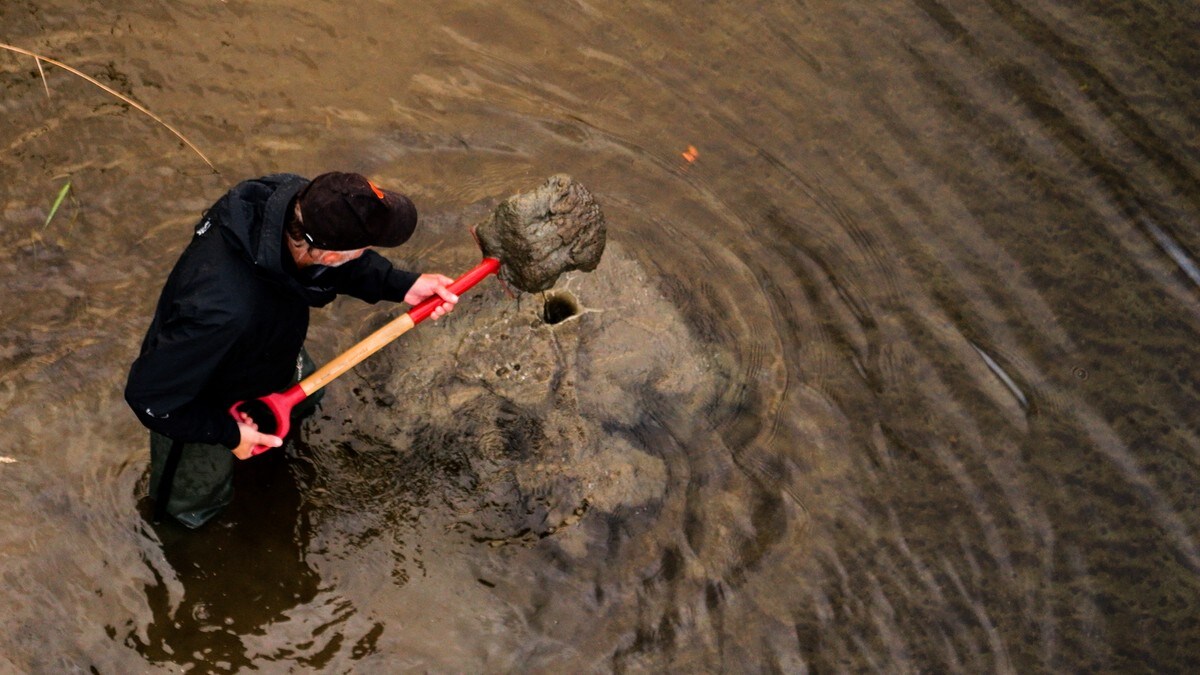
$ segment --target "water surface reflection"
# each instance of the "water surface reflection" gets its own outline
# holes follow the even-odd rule
[[[1194,5],[1157,1],[1066,4],[905,0],[849,6],[844,3],[364,3],[354,6],[282,3],[95,3],[84,16],[64,4],[14,0],[0,8],[6,39],[77,65],[175,123],[216,161],[216,176],[151,123],[62,71],[47,70],[48,101],[34,63],[9,57],[0,71],[0,170],[7,179],[0,233],[2,407],[0,567],[8,584],[0,664],[17,671],[135,671],[195,662],[208,669],[410,670],[1191,671],[1200,652],[1196,351],[1200,194]],[[314,174],[331,167],[362,171],[410,193],[422,211],[422,231],[394,259],[422,270],[466,270],[477,255],[463,228],[504,197],[564,170],[588,185],[604,207],[615,247],[596,275],[570,280],[581,314],[547,327],[541,297],[514,302],[489,286],[445,326],[422,328],[339,382],[288,458],[244,472],[238,511],[196,537],[148,528],[136,509],[147,460],[141,433],[118,394],[162,280],[201,210],[237,179],[280,170]],[[318,361],[332,357],[378,324],[390,310],[340,302],[319,316],[309,338]],[[73,198],[44,226],[52,198],[69,176]],[[496,350],[478,332],[509,335],[520,349]]]

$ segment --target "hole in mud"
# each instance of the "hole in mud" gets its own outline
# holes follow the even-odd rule
[[[552,325],[557,324],[579,314],[581,310],[579,303],[572,293],[565,291],[545,295],[544,308],[542,316],[545,323]]]

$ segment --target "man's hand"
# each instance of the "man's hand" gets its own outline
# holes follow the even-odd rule
[[[238,459],[245,460],[252,456],[252,452],[256,446],[277,447],[281,446],[283,442],[280,437],[259,432],[257,426],[249,416],[243,413],[242,421],[238,423],[240,434],[240,443],[232,452]]]
[[[406,294],[403,300],[408,304],[415,305],[436,294],[445,301],[433,311],[429,318],[436,320],[453,310],[458,300],[457,296],[446,287],[454,281],[450,278],[439,274],[422,274]]]

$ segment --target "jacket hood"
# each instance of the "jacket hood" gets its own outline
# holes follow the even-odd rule
[[[210,214],[219,225],[225,238],[239,253],[260,270],[271,276],[288,277],[282,262],[284,230],[289,206],[297,194],[309,181],[295,174],[274,174],[260,178],[244,181],[233,188],[213,206]]]
[[[315,268],[310,271],[298,272],[288,252],[283,250],[284,232],[289,208],[299,191],[310,182],[306,179],[293,174],[276,174],[239,183],[215,204],[209,213],[211,219],[217,223],[227,244],[262,277],[287,288],[304,298],[310,306],[324,306],[336,298],[336,292],[316,279],[321,270]]]

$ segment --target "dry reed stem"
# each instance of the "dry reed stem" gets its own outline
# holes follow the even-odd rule
[[[0,43],[0,48],[33,57],[38,63],[39,70],[41,70],[40,61],[45,61],[78,76],[123,101],[154,120],[171,132],[195,152],[216,173],[215,165],[188,139],[171,125],[140,104],[128,97],[100,82],[94,78],[64,63],[37,53],[16,46]],[[49,94],[48,85],[47,86],[47,94]],[[43,73],[43,82],[45,82]]]
[[[44,86],[47,97],[49,99],[51,98],[50,91],[48,87],[48,83],[43,69],[41,63],[41,59],[35,56],[35,62],[37,65],[40,77]]]

